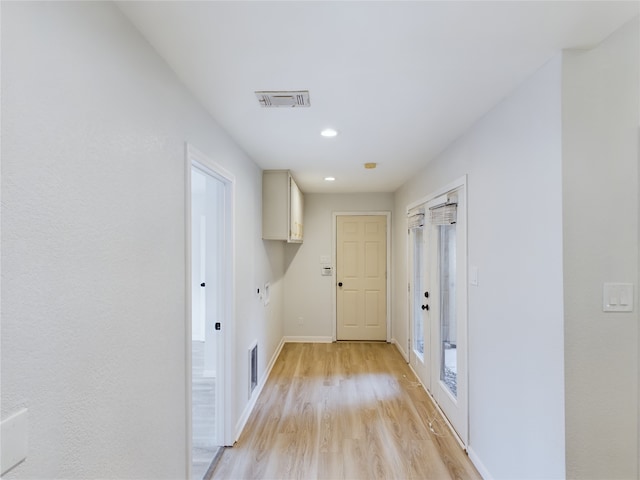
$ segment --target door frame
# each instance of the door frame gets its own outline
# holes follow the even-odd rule
[[[333,276],[333,286],[331,295],[332,301],[332,340],[334,343],[337,339],[337,305],[336,292],[337,286],[336,282],[337,250],[337,216],[386,216],[386,286],[386,342],[390,342],[391,334],[390,330],[391,306],[390,286],[391,282],[391,211],[347,211],[345,212],[332,212],[332,254]]]
[[[431,313],[422,312],[424,350],[422,362],[416,359],[413,344],[415,340],[414,335],[414,316],[415,285],[414,281],[415,273],[415,258],[414,253],[415,239],[414,234],[408,229],[406,244],[406,257],[408,285],[407,298],[408,327],[407,334],[407,362],[425,388],[430,391],[431,387]],[[422,279],[424,283],[422,290],[426,291],[431,290],[431,278],[426,267],[428,263],[426,258],[429,254],[430,231],[427,225],[423,225],[422,229],[423,241],[424,245],[421,272]],[[409,214],[412,208],[408,208],[406,213]],[[422,368],[418,364],[418,362],[422,363]],[[425,218],[428,213],[425,212]]]
[[[464,257],[458,260],[463,262],[464,266],[461,270],[462,276],[458,283],[461,289],[461,297],[464,301],[464,308],[460,309],[461,318],[464,322],[463,338],[466,345],[466,354],[464,360],[465,375],[463,379],[466,385],[465,411],[465,421],[466,425],[464,431],[460,433],[457,432],[438,404],[431,390],[435,379],[431,378],[431,385],[422,385],[429,395],[445,420],[454,436],[463,449],[467,449],[469,437],[469,406],[470,402],[469,381],[470,376],[469,363],[470,344],[469,339],[469,324],[468,261],[468,187],[467,176],[466,174],[425,196],[407,205],[406,212],[422,205],[426,205],[437,198],[462,188],[464,209],[457,221],[462,224],[464,229],[464,236],[459,238],[465,242],[461,252]],[[409,234],[406,241],[407,249],[407,284],[411,284],[411,269],[409,263]],[[408,337],[411,327],[411,316],[407,314],[407,321],[406,325]],[[408,291],[409,305],[412,300]],[[409,350],[412,344],[408,343]],[[431,371],[430,377],[434,376]],[[431,355],[431,345],[429,345]],[[412,354],[408,350],[408,355]]]
[[[229,204],[225,211],[225,223],[226,229],[224,241],[225,245],[225,275],[228,287],[224,294],[224,317],[226,321],[222,329],[223,335],[224,352],[217,359],[222,360],[221,365],[216,365],[217,377],[220,381],[224,394],[216,399],[216,415],[229,409],[234,405],[234,391],[232,379],[235,338],[235,254],[234,250],[235,240],[235,176],[192,145],[185,142],[184,156],[185,198],[185,361],[186,367],[185,374],[186,380],[185,385],[186,459],[186,478],[191,478],[192,450],[192,312],[191,300],[192,296],[192,233],[191,210],[192,195],[191,186],[191,172],[194,167],[223,181],[225,185],[225,201]],[[224,420],[220,426],[222,446],[231,446],[234,441],[232,415],[221,415]]]

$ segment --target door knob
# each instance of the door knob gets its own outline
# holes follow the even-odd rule
[[[200,284],[201,287],[205,287],[205,283],[204,282]]]
[[[338,284],[339,287],[342,287],[343,285],[342,281],[341,283],[340,281]]]
[[[429,305],[427,304],[428,305],[423,305],[421,306],[422,310],[427,310],[428,312],[429,308]]]

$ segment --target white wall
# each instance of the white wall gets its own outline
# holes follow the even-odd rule
[[[290,244],[285,247],[285,313],[284,330],[286,336],[303,337],[331,337],[333,333],[333,308],[332,291],[335,287],[335,277],[324,277],[320,275],[321,269],[320,257],[326,255],[332,257],[333,212],[350,212],[393,211],[393,193],[375,193],[373,194],[306,194],[304,198],[304,244]],[[298,325],[300,316],[303,320],[303,325]]]
[[[638,478],[638,303],[633,313],[603,313],[602,308],[603,282],[631,282],[638,290],[638,208],[639,72],[640,37],[637,17],[596,48],[588,51],[565,52],[563,70],[563,165],[565,324],[567,474],[569,478]]]
[[[236,179],[236,237],[237,400],[228,414],[237,419],[246,402],[248,345],[257,336],[265,359],[282,338],[282,304],[283,248],[278,245],[265,245],[260,238],[261,171],[214,122],[116,8],[111,3],[2,3],[2,418],[25,405],[30,411],[28,459],[5,478],[183,478],[186,472],[185,337],[185,214],[184,141],[191,143],[235,175]],[[275,285],[270,307],[265,309],[254,293],[255,286],[269,280]]]
[[[403,221],[407,205],[435,191],[463,175],[468,174],[468,262],[479,269],[479,286],[469,286],[469,450],[484,472],[494,478],[563,478],[565,472],[564,449],[564,376],[563,341],[560,81],[561,61],[559,56],[550,61],[417,175],[398,190],[395,195],[394,276],[393,332],[398,343],[407,351],[407,325],[406,225]]]

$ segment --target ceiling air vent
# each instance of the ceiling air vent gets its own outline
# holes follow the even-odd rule
[[[273,108],[310,107],[310,102],[309,91],[256,91],[255,93],[261,106],[264,108]]]

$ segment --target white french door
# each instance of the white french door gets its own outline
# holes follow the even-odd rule
[[[447,189],[445,194],[432,197],[409,211],[410,319],[410,361],[411,365],[446,417],[464,445],[468,442],[468,384],[467,361],[467,307],[466,182],[462,181],[453,187]]]
[[[429,265],[426,260],[428,252],[428,241],[429,229],[424,227],[424,208],[418,208],[409,213],[410,222],[409,235],[409,259],[410,271],[409,294],[410,328],[410,336],[409,355],[410,363],[423,385],[430,387],[431,364],[430,357],[430,334],[429,279],[428,270]]]

